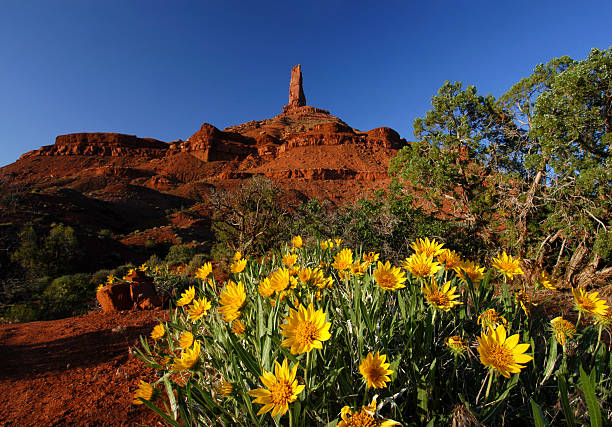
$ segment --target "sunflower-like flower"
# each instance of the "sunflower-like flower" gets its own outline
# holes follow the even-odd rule
[[[258,286],[258,290],[261,296],[266,297],[270,297],[275,291],[271,284],[270,278],[266,277],[266,278],[260,281]]]
[[[112,274],[107,276],[107,280],[106,283],[108,284],[112,284],[116,281],[116,277]]]
[[[329,239],[321,242],[320,241],[320,246],[322,250],[332,249],[334,246],[333,240]]]
[[[195,288],[191,285],[186,291],[181,294],[181,297],[176,303],[177,306],[183,306],[187,305],[191,303],[195,296]]]
[[[333,279],[331,276],[326,278],[322,270],[317,268],[312,271],[310,283],[320,289],[331,288],[333,284]]]
[[[240,251],[236,251],[233,257],[233,262],[238,261],[242,259],[242,253]]]
[[[248,259],[244,258],[233,262],[230,266],[230,271],[233,273],[240,273],[245,269],[247,262],[247,260]]]
[[[437,258],[439,263],[443,264],[446,270],[452,270],[461,265],[462,260],[460,256],[453,250],[448,249],[444,249],[438,254]]]
[[[393,420],[375,418],[376,406],[376,395],[369,405],[364,405],[360,411],[354,413],[348,406],[344,406],[341,410],[341,421],[336,425],[339,427],[388,427],[400,425],[401,424]]]
[[[281,326],[281,334],[287,338],[281,344],[282,347],[290,347],[291,353],[295,355],[309,352],[314,348],[322,349],[322,342],[327,340],[332,337],[329,331],[332,322],[326,322],[326,313],[321,309],[315,311],[312,303],[306,308],[300,304],[298,310],[290,309],[289,316],[285,317],[285,322]]]
[[[139,271],[146,272],[149,268],[147,264],[145,263],[142,264],[137,268]]]
[[[378,286],[385,290],[397,290],[405,287],[404,283],[406,280],[405,273],[398,267],[392,267],[389,261],[384,264],[378,260],[377,268],[373,274],[375,280]]]
[[[246,294],[244,286],[240,280],[237,284],[230,280],[227,284],[225,289],[220,294],[219,302],[221,305],[218,309],[223,316],[225,322],[230,322],[236,319],[241,315],[240,310],[246,300]]]
[[[139,388],[135,391],[132,404],[138,405],[143,404],[143,400],[150,401],[154,393],[154,389],[152,385],[146,382],[141,380],[139,386]]]
[[[606,326],[610,325],[612,322],[612,310],[609,309],[605,314],[601,315],[595,315],[595,319],[597,324],[601,325]]]
[[[468,343],[459,336],[452,336],[450,337],[446,337],[444,341],[447,346],[452,353],[458,355],[463,355],[466,351],[468,347]]]
[[[222,396],[227,397],[231,396],[233,392],[233,386],[230,382],[223,380],[222,380],[219,385],[219,392]]]
[[[192,333],[188,331],[185,331],[180,335],[179,340],[179,346],[183,349],[190,348],[194,341],[194,337]]]
[[[369,263],[368,262],[364,262],[358,263],[360,262],[356,262],[350,265],[350,267],[351,273],[357,276],[361,276],[365,275],[365,273],[369,265]]]
[[[301,248],[303,245],[303,241],[301,236],[299,235],[295,236],[294,236],[291,241],[292,241],[292,246],[295,248]]]
[[[515,298],[517,305],[518,303],[528,317],[530,316],[532,309],[535,305],[532,301],[530,296],[526,292],[525,290],[520,290],[515,293]]]
[[[496,326],[503,325],[507,325],[507,320],[493,309],[488,309],[479,316],[477,320],[477,324],[481,326],[483,331],[489,329],[494,329],[498,327]]]
[[[429,256],[424,252],[422,253],[415,253],[409,257],[404,260],[403,264],[403,268],[411,273],[413,276],[421,278],[427,277],[433,275],[442,268],[438,262],[433,260],[433,256]]]
[[[524,274],[524,273],[520,266],[521,259],[519,258],[514,259],[511,255],[507,255],[505,251],[503,251],[502,254],[498,254],[498,257],[492,259],[492,266],[500,271],[503,275],[512,280],[515,275],[520,275]]]
[[[231,331],[236,335],[243,335],[246,329],[246,326],[239,320],[234,320],[232,323]]]
[[[310,282],[312,274],[312,269],[311,269],[307,267],[303,267],[305,268],[301,268],[298,274],[298,277],[302,283],[307,284]]]
[[[270,284],[274,291],[280,292],[286,289],[290,284],[290,273],[288,269],[284,268],[281,268],[274,272],[270,276]]]
[[[180,357],[175,358],[172,366],[172,370],[177,371],[181,371],[189,369],[193,367],[196,363],[199,357],[201,347],[199,341],[196,340],[194,343],[192,348],[185,349],[181,352]]]
[[[192,304],[187,307],[187,314],[189,319],[193,322],[195,322],[200,319],[206,315],[208,310],[211,308],[211,304],[209,300],[205,297],[197,299],[194,299]]]
[[[287,266],[287,267],[291,267],[296,263],[297,259],[297,254],[287,254],[283,256],[282,260],[283,264]]]
[[[572,338],[576,334],[576,330],[575,325],[560,316],[551,320],[551,325],[553,330],[555,334],[555,337],[558,343],[564,346],[567,340]]]
[[[100,292],[105,286],[105,284],[99,284],[96,289],[96,292]]]
[[[552,290],[553,290],[557,289],[558,285],[557,281],[553,279],[550,275],[550,274],[545,271],[542,271],[540,275],[538,280],[539,284],[545,288]]]
[[[195,277],[198,279],[205,280],[207,277],[212,271],[212,263],[208,262],[204,264],[196,271]]]
[[[256,398],[252,402],[264,405],[258,412],[257,416],[271,411],[272,417],[285,414],[288,410],[288,405],[296,400],[298,396],[306,386],[304,385],[299,385],[296,379],[298,364],[294,365],[290,370],[287,359],[285,358],[282,365],[275,361],[274,373],[264,370],[260,380],[266,388],[260,388],[248,391],[249,395]]]
[[[485,268],[479,266],[473,262],[469,261],[463,261],[456,267],[454,269],[456,273],[461,279],[466,280],[465,272],[473,284],[479,283],[484,277],[484,272]]]
[[[359,370],[362,375],[367,387],[384,388],[390,380],[389,376],[395,372],[388,369],[390,367],[390,363],[386,363],[386,355],[380,355],[379,350],[373,355],[370,351],[366,357],[367,358],[362,359],[359,368]]]
[[[165,328],[163,324],[159,322],[153,329],[150,337],[156,340],[162,338],[165,334]]]
[[[343,241],[341,238],[336,238],[334,239],[333,239],[335,243],[338,248],[340,247]]]
[[[373,252],[367,252],[369,253],[364,253],[362,256],[364,262],[367,262],[371,264],[378,261],[381,254]]]
[[[583,313],[598,316],[604,316],[609,312],[609,307],[604,299],[598,298],[599,292],[588,293],[582,287],[574,288],[572,286],[572,291],[576,308]]]
[[[507,337],[505,329],[503,325],[499,325],[495,330],[491,329],[485,334],[483,331],[478,339],[479,344],[478,349],[481,363],[485,366],[495,370],[508,379],[511,373],[518,373],[526,366],[522,365],[534,359],[532,356],[524,354],[529,348],[530,344],[519,344],[519,335],[515,334]]]
[[[434,308],[444,311],[448,311],[456,305],[463,304],[455,300],[460,296],[455,293],[456,287],[451,287],[451,281],[447,281],[440,290],[433,276],[431,278],[430,284],[424,283],[423,291],[426,301]]]
[[[423,254],[427,257],[435,257],[439,255],[443,250],[444,243],[438,243],[435,239],[429,240],[428,238],[422,239],[418,238],[415,242],[411,243],[410,247],[414,250],[415,254]]]
[[[332,267],[339,271],[343,271],[350,268],[353,261],[353,251],[349,248],[343,249],[334,256],[334,262],[332,263]]]

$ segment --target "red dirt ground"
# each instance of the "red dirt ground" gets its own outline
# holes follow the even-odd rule
[[[129,349],[137,344],[139,335],[149,334],[157,319],[167,319],[167,311],[132,311],[134,312],[96,313],[70,318],[21,324],[0,324],[0,425],[15,426],[29,425],[40,426],[77,425],[81,426],[162,425],[158,416],[144,406],[132,404],[133,393],[141,379],[149,381],[154,379],[152,370],[148,369]]]

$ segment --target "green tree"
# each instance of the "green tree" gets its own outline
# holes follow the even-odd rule
[[[432,99],[433,109],[414,122],[416,142],[401,150],[390,166],[390,171],[409,182],[435,202],[445,213],[474,227],[477,232],[534,260],[541,266],[562,274],[565,282],[604,281],[612,276],[608,246],[610,241],[612,165],[610,146],[612,142],[612,48],[605,50],[593,49],[586,60],[577,62],[565,56],[537,66],[532,75],[521,80],[498,100],[478,95],[473,85],[464,89],[461,83],[446,83]]]

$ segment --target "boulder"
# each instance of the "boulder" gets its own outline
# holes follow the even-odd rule
[[[113,311],[132,310],[134,303],[133,305],[131,294],[131,284],[127,282],[120,282],[111,284],[105,286],[97,292],[96,296],[104,312]]]

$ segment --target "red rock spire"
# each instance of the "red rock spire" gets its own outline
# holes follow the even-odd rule
[[[289,95],[289,104],[286,106],[289,108],[301,107],[306,105],[306,100],[303,89],[302,82],[301,65],[299,64],[292,68],[291,73],[291,77]]]

